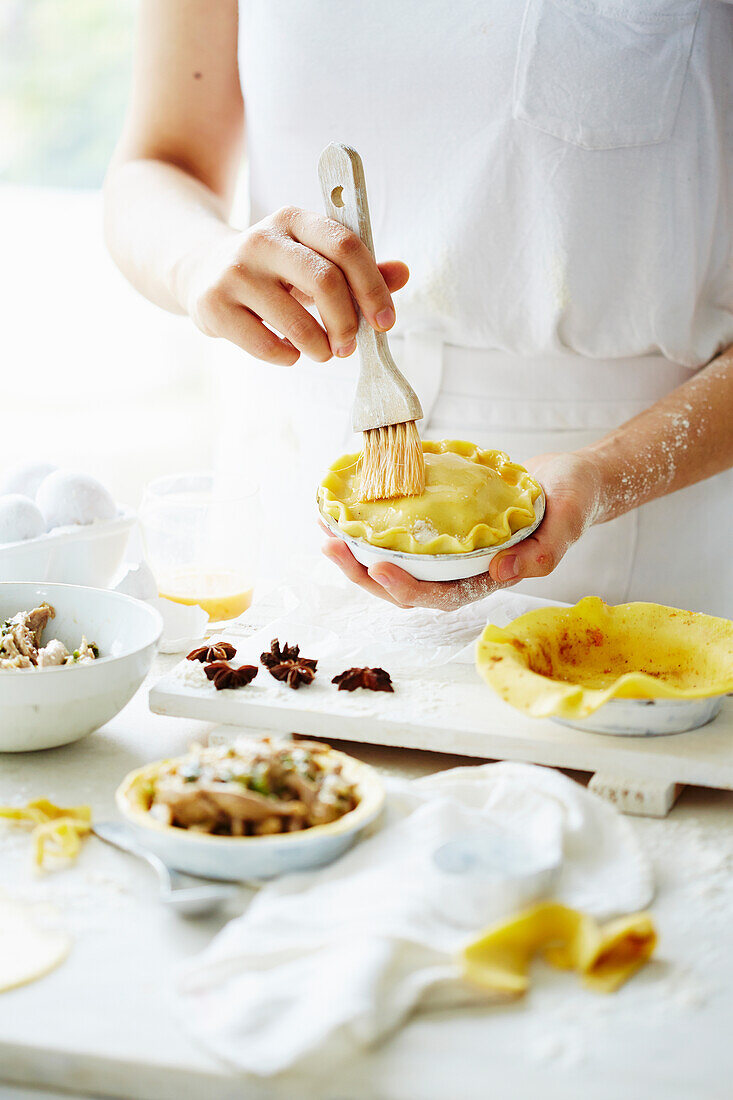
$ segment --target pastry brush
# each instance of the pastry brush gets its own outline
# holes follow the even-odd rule
[[[422,446],[416,423],[423,415],[418,396],[398,369],[391,355],[386,335],[375,331],[363,316],[355,302],[358,318],[357,344],[360,360],[360,371],[353,409],[353,429],[362,432],[364,444],[360,464],[360,496],[363,501],[420,495],[425,489],[425,467]],[[327,214],[357,235],[374,256],[374,249],[363,164],[355,149],[333,142],[322,153],[319,160],[319,176]]]

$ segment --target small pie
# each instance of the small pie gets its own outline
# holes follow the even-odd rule
[[[586,597],[573,607],[545,607],[523,614],[504,628],[488,624],[477,644],[476,657],[478,672],[507,703],[533,717],[557,716],[568,719],[585,718],[611,699],[695,699],[724,694],[733,690],[733,623],[725,619],[650,603],[630,603],[610,607],[597,597]]]
[[[479,449],[472,443],[454,440],[424,441],[426,491],[419,496],[364,502],[359,499],[359,453],[344,455],[332,464],[319,489],[318,498],[321,511],[333,520],[344,533],[385,549],[424,555],[464,553],[495,546],[535,522],[535,502],[541,494],[540,486],[521,465],[514,463],[501,451]]]

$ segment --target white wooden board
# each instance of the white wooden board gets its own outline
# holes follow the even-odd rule
[[[200,719],[254,729],[460,754],[491,759],[507,759],[676,784],[691,784],[721,789],[733,789],[733,700],[727,699],[718,718],[707,726],[692,732],[659,737],[618,737],[575,730],[549,721],[528,718],[501,701],[479,678],[472,667],[455,663],[418,675],[395,677],[395,693],[339,692],[329,680],[342,669],[320,663],[315,683],[295,691],[275,681],[263,667],[254,683],[241,690],[216,692],[212,686],[190,687],[183,684],[180,674],[181,662],[150,691],[150,707],[155,713]]]

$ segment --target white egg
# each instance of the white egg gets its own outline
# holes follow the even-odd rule
[[[114,500],[105,487],[95,478],[87,474],[61,469],[48,475],[42,482],[37,491],[36,500],[49,530],[57,527],[69,525],[85,525],[98,521],[107,521],[117,516],[117,508]]]
[[[41,482],[51,473],[58,469],[55,465],[45,462],[25,462],[14,466],[7,470],[0,478],[0,495],[9,494],[19,494],[34,499]]]
[[[20,494],[15,493],[0,496],[0,544],[23,541],[37,537],[46,532],[46,525],[43,515],[33,500]]]

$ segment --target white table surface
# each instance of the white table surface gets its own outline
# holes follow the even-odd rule
[[[572,976],[536,966],[530,996],[511,1006],[419,1016],[379,1049],[356,1059],[334,1081],[288,1075],[272,1082],[236,1077],[195,1045],[172,1015],[170,994],[176,962],[202,949],[223,919],[185,921],[164,910],[155,900],[152,874],[135,860],[91,839],[75,868],[39,876],[32,870],[28,835],[11,827],[0,829],[0,887],[8,896],[53,903],[76,940],[70,957],[59,969],[37,982],[0,995],[0,1084],[1,1100],[29,1100],[62,1091],[77,1096],[118,1096],[130,1100],[217,1100],[230,1097],[299,1100],[478,1100],[486,1097],[601,1100],[635,1097],[717,1100],[730,1097],[733,1077],[733,875],[733,793],[687,789],[667,820],[634,819],[634,827],[657,868],[658,896],[652,909],[662,938],[657,959],[617,994],[606,998],[583,990]],[[146,687],[110,725],[79,744],[39,754],[6,755],[0,759],[0,802],[17,802],[44,795],[62,804],[90,802],[97,820],[114,816],[112,791],[125,772],[145,761],[178,752],[211,728],[199,722],[150,715]],[[467,761],[463,758],[354,745],[349,750],[386,771],[417,775]],[[172,661],[160,658],[152,680]]]

